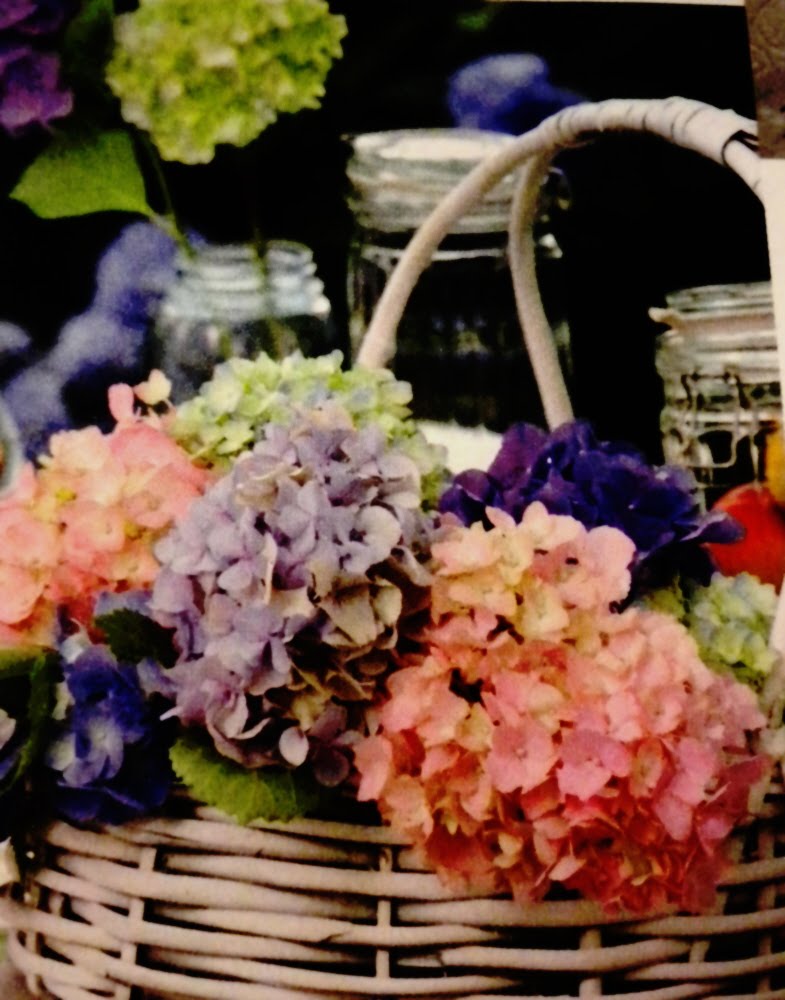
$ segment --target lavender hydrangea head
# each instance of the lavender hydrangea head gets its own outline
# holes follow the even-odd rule
[[[118,824],[153,811],[165,802],[172,779],[168,756],[167,727],[163,726],[143,693],[135,667],[119,663],[106,646],[87,646],[73,661],[64,664],[65,685],[67,690],[65,715],[47,752],[46,763],[56,779],[53,798],[58,813],[72,820]]]
[[[76,6],[73,0],[5,0],[0,11],[0,126],[12,135],[26,131],[29,126],[47,126],[53,121],[67,116],[72,111],[73,99],[71,92],[62,82],[60,61],[56,53],[56,34],[75,11]]]
[[[475,470],[459,474],[440,500],[440,510],[456,514],[466,525],[483,519],[486,505],[503,509],[517,519],[532,501],[541,501],[551,513],[571,515],[590,528],[604,524],[618,528],[634,541],[636,550],[632,576],[638,588],[672,577],[675,571],[707,581],[712,569],[710,559],[701,542],[728,542],[739,538],[739,528],[731,518],[719,512],[702,513],[694,480],[686,470],[670,466],[652,467],[637,450],[626,444],[599,441],[588,423],[578,421],[563,425],[549,434],[527,423],[513,426],[505,435],[499,452],[486,473]]]
[[[176,712],[183,723],[207,727],[219,751],[249,767],[310,764],[323,784],[337,784],[348,774],[348,748],[363,724],[364,709],[388,668],[401,625],[421,606],[429,579],[425,564],[434,519],[421,511],[420,476],[411,457],[387,444],[379,428],[353,429],[341,408],[325,408],[316,423],[312,415],[291,427],[270,426],[255,447],[190,508],[189,514],[156,548],[162,567],[153,592],[152,609],[160,623],[175,628],[181,661],[168,673],[176,688]]]

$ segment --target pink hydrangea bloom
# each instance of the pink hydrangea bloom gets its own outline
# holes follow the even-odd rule
[[[152,543],[187,510],[192,500],[203,492],[209,476],[166,434],[165,421],[154,414],[142,415],[136,410],[134,391],[130,386],[115,386],[110,392],[110,405],[117,424],[108,435],[93,427],[58,433],[51,438],[49,453],[40,458],[39,467],[25,466],[13,490],[0,500],[0,645],[7,646],[23,642],[48,643],[54,638],[59,608],[73,622],[85,624],[90,620],[94,598],[99,591],[119,591],[153,584],[159,565],[152,553]]]
[[[509,891],[523,903],[542,897],[555,882],[602,903],[609,911],[645,912],[671,905],[697,911],[710,904],[724,861],[723,842],[735,825],[748,815],[751,789],[768,778],[769,760],[751,752],[749,737],[766,724],[751,689],[706,668],[687,629],[663,613],[637,609],[613,610],[628,594],[633,543],[613,528],[586,529],[572,518],[552,515],[535,502],[517,525],[508,515],[489,510],[492,529],[453,527],[434,549],[433,620],[424,633],[421,650],[406,655],[388,682],[388,700],[379,708],[377,731],[356,747],[360,800],[376,799],[386,821],[415,844],[444,878],[481,891]]]

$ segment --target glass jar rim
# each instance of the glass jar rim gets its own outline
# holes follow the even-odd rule
[[[704,285],[675,291],[666,295],[666,301],[669,308],[681,313],[690,315],[703,314],[709,315],[733,313],[759,312],[773,312],[772,289],[770,281]]]
[[[345,170],[352,187],[349,202],[354,214],[362,225],[384,231],[402,231],[416,228],[445,195],[478,164],[489,155],[514,141],[512,136],[502,133],[466,128],[414,128],[356,134],[346,137],[353,151]],[[511,172],[456,224],[455,232],[493,232],[506,229],[517,173]]]

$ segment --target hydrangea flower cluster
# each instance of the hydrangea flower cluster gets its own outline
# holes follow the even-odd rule
[[[440,509],[456,514],[466,525],[484,518],[487,505],[503,510],[517,519],[531,502],[540,501],[553,513],[570,515],[589,528],[604,525],[620,528],[635,544],[634,580],[639,585],[670,579],[675,569],[707,581],[711,574],[711,562],[701,543],[736,541],[741,530],[731,518],[720,512],[705,514],[701,511],[695,484],[689,471],[675,467],[652,467],[638,451],[628,445],[598,441],[589,424],[578,421],[563,425],[549,434],[529,424],[514,425],[504,436],[500,451],[486,473],[474,470],[459,474],[441,499]]]
[[[388,446],[380,428],[354,429],[341,408],[326,406],[291,427],[270,425],[254,448],[204,494],[155,549],[163,566],[155,583],[151,607],[160,623],[175,628],[181,660],[162,680],[176,702],[175,712],[184,724],[206,727],[221,753],[249,767],[281,764],[293,768],[309,760],[319,782],[338,785],[349,773],[348,745],[357,738],[365,708],[390,665],[401,625],[420,608],[429,578],[425,568],[432,521],[421,509],[420,479],[416,464],[402,451]]]
[[[324,92],[324,82],[333,60],[341,55],[341,41],[347,28],[342,17],[331,14],[325,0],[240,0],[228,5],[208,0],[141,0],[138,9],[115,20],[115,50],[107,71],[107,81],[120,102],[124,119],[149,133],[164,159],[193,164],[211,161],[218,143],[246,146],[282,113],[317,107]]]
[[[385,820],[416,845],[445,878],[487,893],[509,889],[522,904],[543,896],[554,883],[578,891],[612,911],[643,912],[673,905],[696,911],[709,905],[723,861],[722,843],[734,825],[749,814],[751,789],[768,774],[769,760],[751,752],[749,739],[766,723],[751,689],[712,671],[700,659],[694,640],[680,623],[663,613],[631,607],[621,613],[612,609],[627,598],[634,544],[615,527],[587,529],[573,517],[549,514],[542,503],[528,505],[519,523],[503,511],[488,509],[489,526],[456,527],[433,546],[432,624],[424,632],[421,650],[402,655],[399,669],[387,679],[388,697],[379,712],[379,729],[355,748],[360,800],[377,800]]]
[[[0,500],[0,646],[53,643],[61,625],[89,624],[97,593],[151,585],[159,570],[151,545],[205,488],[209,478],[169,436],[155,414],[144,416],[135,410],[134,391],[128,386],[115,386],[110,395],[111,411],[117,422],[111,433],[103,434],[95,427],[58,433],[51,438],[49,454],[41,456],[39,468],[27,464],[13,490]],[[137,391],[152,404],[167,391],[152,380]]]
[[[173,410],[167,380],[157,372],[135,390],[121,384],[109,392],[115,427],[56,433],[37,467],[28,466],[0,505],[0,646],[18,646],[0,656],[0,787],[7,816],[38,782],[56,811],[75,821],[121,822],[163,807],[174,773],[193,797],[239,817],[284,820],[317,807],[331,788],[369,802],[447,879],[472,892],[510,892],[522,903],[565,889],[597,901],[610,912],[709,908],[725,860],[727,835],[759,806],[774,758],[784,756],[785,730],[768,725],[762,709],[781,711],[766,678],[777,673],[766,640],[774,610],[774,592],[746,577],[700,584],[688,577],[652,594],[652,563],[729,530],[726,521],[700,516],[687,483],[673,470],[652,470],[626,448],[599,443],[583,424],[547,435],[520,426],[509,435],[489,472],[460,475],[437,515],[424,503],[423,482],[438,465],[409,420],[409,390],[386,374],[344,371],[336,354],[320,359],[238,360],[225,364],[194,399]],[[105,283],[132,309],[136,298],[110,259]]]
[[[778,656],[768,643],[776,613],[777,595],[773,586],[762,582],[750,574],[742,573],[730,578],[716,573],[706,587],[690,581],[674,582],[670,587],[648,593],[643,602],[645,606],[671,614],[684,624],[697,643],[700,656],[706,664],[716,671],[732,673],[737,679],[761,691],[778,661]]]
[[[4,0],[0,14],[0,125],[13,136],[33,125],[45,126],[70,114],[73,106],[72,92],[62,83],[60,60],[53,50],[56,36],[76,8],[72,0]]]
[[[412,396],[410,384],[396,380],[389,370],[343,369],[341,352],[335,351],[328,355],[307,359],[297,352],[278,362],[262,352],[254,359],[234,358],[217,366],[212,377],[194,397],[179,406],[173,426],[174,436],[197,460],[226,469],[232,459],[253,445],[269,423],[289,425],[309,411],[317,409],[329,401],[340,404],[356,427],[375,426],[383,431],[388,441],[406,452],[416,463],[423,479],[423,491],[426,503],[435,498],[443,483],[443,450],[429,444],[412,419],[409,406]]]
[[[146,814],[163,805],[174,777],[169,763],[166,730],[158,721],[140,683],[135,667],[119,663],[106,646],[86,644],[73,660],[64,664],[64,693],[59,712],[61,719],[46,754],[45,763],[53,774],[55,807],[61,815],[76,821],[96,820],[103,823],[118,824]]]

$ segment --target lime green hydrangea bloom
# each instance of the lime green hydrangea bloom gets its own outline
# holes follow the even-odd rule
[[[289,425],[303,409],[313,409],[330,399],[339,402],[357,428],[372,424],[381,428],[389,442],[399,446],[416,462],[423,478],[423,493],[427,505],[434,505],[446,476],[444,449],[430,444],[416,426],[409,406],[412,396],[410,384],[396,380],[390,371],[358,368],[343,370],[341,351],[336,351],[320,357],[306,359],[298,352],[278,361],[263,353],[252,359],[235,357],[217,366],[211,379],[202,386],[195,397],[178,405],[172,434],[188,452],[203,463],[225,469],[237,455],[253,446],[268,423]]]
[[[644,602],[647,607],[673,615],[684,624],[696,640],[702,660],[717,672],[732,672],[737,679],[760,691],[777,661],[778,654],[769,646],[769,638],[776,610],[777,596],[773,587],[746,573],[731,577],[716,573],[708,586],[675,582],[648,595]]]
[[[137,10],[115,18],[115,49],[107,70],[107,82],[119,100],[125,120],[149,132],[163,159],[192,163],[210,162],[220,142],[242,147],[254,139],[282,113],[317,107],[324,93],[324,82],[333,60],[341,55],[341,41],[347,31],[343,17],[331,14],[325,0],[142,0]]]

